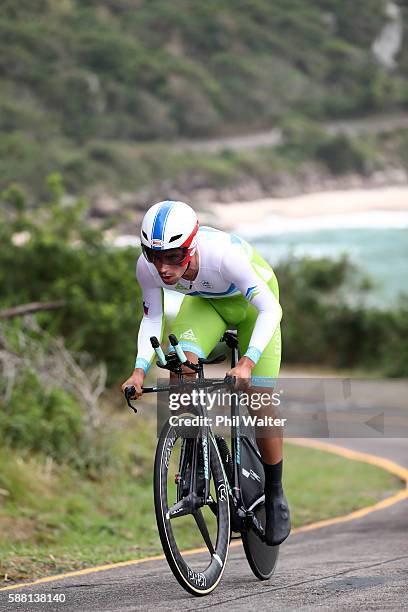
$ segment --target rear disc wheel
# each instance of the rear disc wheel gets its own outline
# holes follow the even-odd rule
[[[246,557],[253,573],[260,580],[268,580],[273,574],[275,570],[278,558],[279,550],[279,546],[270,546],[263,542],[255,531],[252,528],[247,531],[242,533],[242,541]],[[255,516],[265,530],[265,505],[261,502],[254,510]]]

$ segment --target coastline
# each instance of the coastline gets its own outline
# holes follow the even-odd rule
[[[293,197],[277,198],[265,198],[244,202],[221,203],[217,202],[209,204],[206,216],[206,222],[211,222],[225,230],[231,230],[240,226],[263,223],[268,217],[279,217],[288,223],[292,220],[303,219],[312,221],[318,217],[328,218],[342,216],[348,217],[364,213],[378,212],[389,213],[408,213],[408,186],[392,186],[372,189],[357,189],[315,192]]]

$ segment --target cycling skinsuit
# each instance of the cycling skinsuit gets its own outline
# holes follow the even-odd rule
[[[279,302],[279,292],[277,279],[270,265],[258,255],[253,247],[238,236],[204,226],[199,229],[197,236],[197,248],[199,259],[198,276],[192,281],[182,278],[174,285],[166,285],[161,279],[154,265],[149,263],[142,254],[137,261],[136,275],[142,290],[144,311],[138,337],[138,353],[135,366],[147,371],[156,354],[150,344],[150,336],[157,336],[161,341],[164,325],[163,288],[182,293],[185,297],[171,329],[178,339],[182,348],[201,357],[207,357],[226,329],[236,326],[241,353],[247,355],[256,364],[252,371],[252,382],[261,386],[272,386],[279,372],[281,353],[280,321],[282,312]]]

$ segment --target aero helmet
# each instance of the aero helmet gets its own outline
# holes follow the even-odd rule
[[[195,211],[186,203],[179,201],[166,200],[153,205],[148,210],[143,219],[141,229],[141,244],[144,255],[150,261],[152,261],[152,251],[165,251],[171,249],[183,249],[185,253],[179,265],[184,265],[188,263],[196,250],[196,236],[199,225]]]

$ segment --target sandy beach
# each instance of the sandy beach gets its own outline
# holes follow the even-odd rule
[[[355,226],[370,227],[408,227],[408,185],[367,189],[356,189],[319,192],[285,198],[266,198],[248,201],[240,201],[228,203],[210,202],[198,212],[200,224],[207,225],[228,231],[235,231],[243,234],[261,234],[265,231],[273,233],[307,230],[326,227],[351,227]],[[115,231],[107,231],[106,236],[115,246],[140,245],[140,239],[137,233],[130,235],[122,233],[118,236]]]
[[[329,191],[309,194],[288,198],[270,198],[255,200],[248,202],[216,203],[210,204],[207,210],[217,221],[218,225],[226,229],[231,229],[240,225],[261,223],[265,218],[272,216],[278,216],[288,219],[310,218],[326,216],[349,215],[372,211],[393,212],[408,212],[408,186],[396,186],[372,189],[363,189],[336,191]]]

